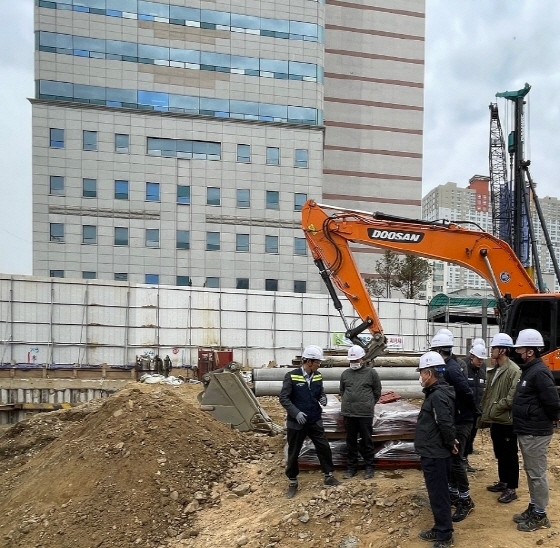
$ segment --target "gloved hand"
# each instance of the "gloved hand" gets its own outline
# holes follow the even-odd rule
[[[307,421],[307,416],[305,413],[301,412],[300,412],[296,415],[296,419],[297,421],[300,425],[304,425]]]
[[[321,406],[326,406],[327,404],[327,397],[324,393],[318,400]]]

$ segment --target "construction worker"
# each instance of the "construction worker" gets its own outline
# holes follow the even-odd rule
[[[324,476],[324,486],[336,486],[341,483],[333,476],[334,469],[331,449],[325,433],[322,421],[322,406],[327,405],[327,398],[324,391],[322,377],[318,370],[323,359],[323,350],[317,345],[308,345],[303,352],[300,367],[289,372],[285,375],[279,399],[281,404],[287,411],[287,430],[288,454],[285,472],[289,480],[289,484],[286,494],[286,498],[293,498],[297,492],[299,471],[298,458],[305,438],[309,437],[314,445]]]
[[[453,353],[452,352],[451,356],[459,365],[461,368],[465,373],[466,375],[466,365],[467,367],[466,361],[461,358]],[[454,335],[451,330],[450,330],[446,328],[441,328],[436,332],[435,336],[442,334],[449,336],[454,343]]]
[[[414,441],[415,450],[420,455],[422,469],[434,519],[433,528],[419,532],[419,538],[428,541],[434,541],[433,548],[446,548],[454,545],[450,493],[447,479],[451,469],[452,454],[458,454],[458,449],[454,419],[455,396],[454,391],[443,378],[444,359],[439,353],[431,351],[421,356],[418,369],[425,398],[417,419]]]
[[[541,333],[534,329],[526,329],[519,332],[514,348],[520,358],[521,373],[513,399],[512,413],[513,417],[513,429],[517,436],[524,464],[530,496],[530,503],[525,511],[513,517],[519,531],[529,532],[544,528],[550,528],[551,524],[545,511],[549,501],[549,487],[547,473],[547,455],[553,432],[554,425],[558,421],[560,413],[560,400],[553,375],[540,357],[540,351],[545,345]]]
[[[466,361],[466,372],[468,383],[473,392],[477,408],[480,409],[480,405],[486,381],[486,367],[485,360],[488,358],[487,351],[482,339],[474,339],[478,342],[472,346]],[[467,442],[465,453],[464,462],[467,472],[476,472],[476,469],[471,466],[468,460],[468,456],[472,454],[474,450],[474,442],[478,429],[474,422],[473,427],[469,438]]]
[[[480,404],[482,414],[478,422],[480,427],[489,427],[495,457],[497,461],[498,475],[498,481],[485,488],[491,492],[500,493],[498,501],[502,503],[509,503],[518,498],[516,492],[519,480],[519,467],[517,437],[513,430],[512,410],[513,398],[521,372],[518,366],[508,357],[513,348],[513,341],[510,336],[504,333],[497,333],[492,339],[490,352],[493,368],[488,371],[486,386]]]
[[[456,437],[458,441],[458,452],[453,454],[449,479],[449,487],[452,505],[457,506],[452,518],[455,523],[464,520],[470,513],[474,509],[475,505],[470,495],[469,481],[463,459],[466,455],[466,448],[475,420],[480,414],[477,408],[473,392],[468,383],[466,375],[457,362],[452,356],[453,338],[444,332],[433,337],[430,349],[440,354],[444,361],[442,370],[445,381],[454,388],[456,397],[455,404],[455,417]]]
[[[372,426],[375,406],[381,395],[381,383],[377,372],[372,367],[363,367],[364,350],[361,346],[355,345],[348,350],[349,368],[343,371],[340,379],[341,413],[343,415],[346,432],[347,458],[347,469],[342,478],[348,479],[356,475],[358,466],[358,452],[362,455],[365,462],[365,479],[371,479],[374,475],[374,446],[372,438],[373,432]]]

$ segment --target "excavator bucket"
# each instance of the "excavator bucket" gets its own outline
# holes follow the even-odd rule
[[[203,377],[204,391],[197,396],[202,410],[210,412],[216,420],[228,424],[241,431],[254,431],[263,432],[273,435],[281,433],[284,429],[272,421],[267,414],[260,406],[256,397],[247,385],[240,372],[238,364],[232,362],[223,368],[206,373]]]

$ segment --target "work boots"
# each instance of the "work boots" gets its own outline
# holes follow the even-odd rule
[[[471,512],[474,509],[475,505],[470,496],[465,498],[459,498],[456,510],[452,517],[452,522],[459,522],[464,520]]]
[[[336,479],[332,473],[329,474],[325,475],[324,482],[324,486],[328,486],[333,487],[340,485],[340,481]]]
[[[344,472],[343,477],[343,479],[349,479],[357,475],[357,470],[354,468],[349,468]]]
[[[369,480],[367,479],[372,479],[374,476],[374,467],[372,466],[366,466],[364,475],[364,479]]]
[[[534,504],[529,503],[527,509],[523,511],[524,512],[518,514],[514,514],[513,518],[512,518],[514,522],[519,524],[520,523],[527,520],[530,517],[534,510]]]
[[[285,496],[289,499],[293,498],[295,496],[298,489],[298,482],[291,479]]]
[[[519,522],[516,528],[520,531],[525,532],[530,532],[535,531],[539,529],[550,528],[551,526],[550,521],[545,513],[537,513],[533,510],[527,520]]]

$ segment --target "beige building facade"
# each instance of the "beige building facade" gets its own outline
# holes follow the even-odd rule
[[[322,288],[300,228],[300,208],[308,197],[346,207],[420,214],[423,94],[424,2],[350,2],[302,0],[279,2],[96,0],[37,0],[35,11],[36,49],[36,93],[33,103],[33,268],[36,275],[164,284],[296,292],[320,292]],[[375,255],[360,253],[360,264],[367,273]]]

